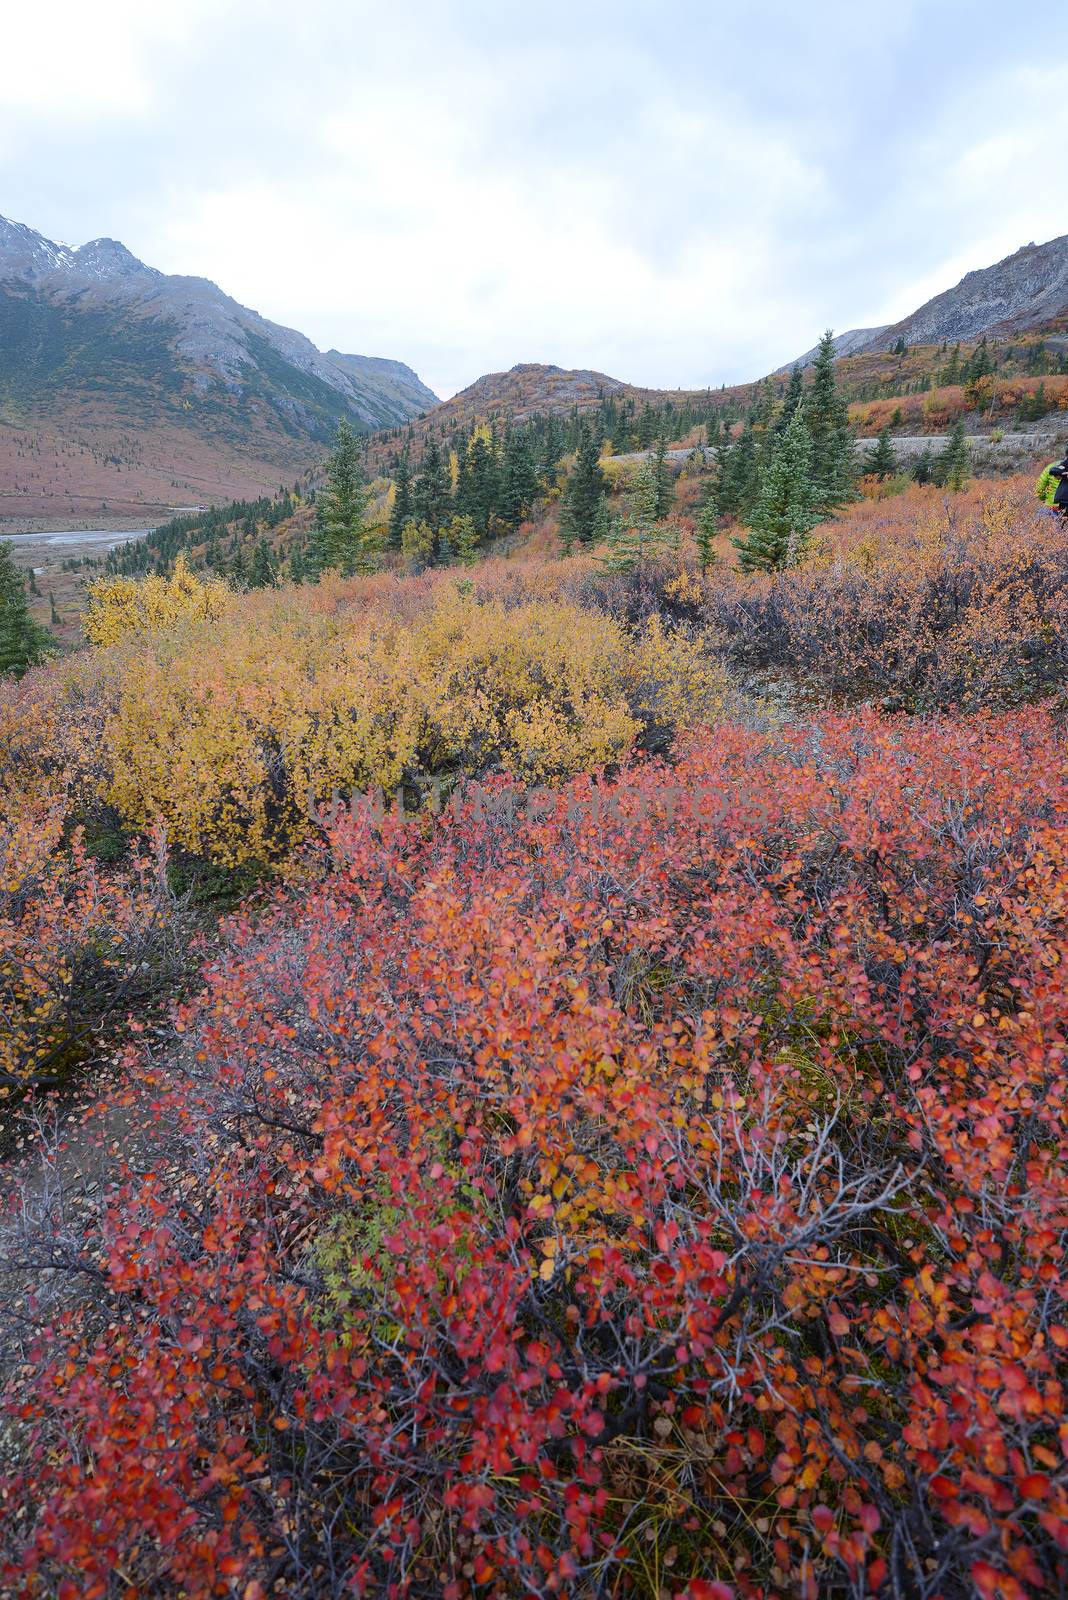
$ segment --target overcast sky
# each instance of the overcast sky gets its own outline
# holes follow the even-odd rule
[[[974,267],[1068,230],[1068,56],[1061,0],[1006,6],[1002,0],[895,0],[872,11],[853,0],[678,0],[671,6],[595,0],[287,0],[186,0],[160,7],[137,0],[54,0],[5,10],[0,108],[0,212],[71,245],[108,234],[160,269],[209,276],[240,301],[309,335],[320,347],[403,358],[443,397],[486,373],[528,360],[597,368],[638,384],[698,386],[755,377],[814,343],[819,332],[894,320]]]

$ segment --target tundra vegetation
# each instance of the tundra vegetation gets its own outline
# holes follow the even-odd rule
[[[8,1112],[0,1405],[0,1593],[23,1597],[635,1597],[705,1600],[883,1596],[1032,1600],[1068,1589],[1068,993],[1068,775],[1063,728],[1068,616],[1068,527],[1036,508],[1030,479],[902,486],[882,444],[858,490],[845,409],[814,379],[706,472],[658,452],[618,474],[589,429],[553,491],[528,452],[477,431],[462,463],[440,450],[404,464],[377,525],[345,440],[302,579],[235,588],[191,558],[147,578],[113,572],[92,590],[85,650],[10,675],[0,698],[0,1088]],[[510,447],[511,552],[480,493]],[[747,521],[730,502],[755,488]]]

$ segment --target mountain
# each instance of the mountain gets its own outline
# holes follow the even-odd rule
[[[871,348],[880,343],[888,325],[853,330],[835,336],[833,343],[836,357],[842,358]],[[812,364],[818,352],[819,345],[813,347],[787,365],[787,369],[799,364],[803,369]]]
[[[1068,234],[1040,244],[1030,243],[994,265],[968,272],[955,287],[944,291],[895,324],[875,328],[851,330],[835,339],[836,354],[843,356],[888,350],[901,338],[907,346],[975,340],[985,335],[1004,336],[1039,328],[1068,316]],[[815,348],[798,359],[807,366],[816,354]]]
[[[483,375],[467,388],[420,416],[405,431],[415,443],[415,460],[419,459],[422,442],[430,431],[446,437],[477,422],[525,422],[536,414],[554,413],[563,416],[595,410],[604,398],[632,402],[638,410],[647,403],[658,408],[670,402],[680,407],[695,402],[703,408],[717,390],[659,390],[633,385],[592,369],[567,369],[551,364],[521,363],[506,371]],[[371,443],[371,459],[382,465],[396,453],[396,433],[391,430],[379,434]]]
[[[364,431],[402,423],[437,403],[437,397],[400,361],[318,350],[303,334],[272,322],[234,300],[206,278],[167,275],[147,265],[116,240],[101,238],[74,249],[47,239],[25,224],[0,220],[0,514],[60,514],[100,499],[107,473],[91,472],[88,490],[83,463],[66,466],[65,446],[79,439],[97,463],[138,482],[113,482],[109,506],[162,506],[218,494],[257,492],[320,457],[342,417]],[[21,481],[21,494],[6,492],[12,475]]]
[[[902,337],[907,344],[928,344],[973,339],[989,334],[1009,334],[1035,328],[1068,315],[1068,234],[1039,245],[1032,242],[991,267],[967,273],[957,286],[938,295],[910,315],[886,329],[878,347]]]
[[[487,374],[437,407],[432,414],[433,421],[453,426],[498,416],[521,422],[538,412],[569,412],[576,407],[580,410],[596,407],[603,396],[630,392],[629,386],[621,381],[590,369],[565,369],[549,364],[521,363],[507,371]]]

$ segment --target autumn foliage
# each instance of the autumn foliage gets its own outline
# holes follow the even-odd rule
[[[186,620],[216,620],[227,611],[232,597],[225,584],[216,579],[203,580],[191,571],[183,554],[178,554],[172,575],[166,577],[151,575],[140,580],[122,576],[94,580],[87,587],[88,608],[84,623],[85,635],[92,645],[106,646],[131,638],[140,638],[174,626]]]
[[[89,787],[133,826],[143,828],[162,818],[175,845],[228,865],[281,858],[309,834],[309,814],[335,795],[408,786],[493,771],[549,782],[624,756],[634,744],[668,744],[677,726],[712,716],[724,697],[723,674],[698,641],[664,630],[655,616],[637,631],[558,599],[528,595],[521,606],[461,593],[454,580],[415,586],[396,609],[386,603],[402,585],[336,585],[334,609],[308,611],[298,594],[251,598],[221,618],[187,618],[101,649],[81,665],[76,695],[98,707],[98,724],[85,758],[96,767]]]
[[[799,569],[744,581],[726,572],[709,584],[704,620],[718,639],[723,658],[735,671],[783,671],[815,697],[857,701],[886,698],[895,709],[981,708],[1019,704],[1051,694],[1063,684],[1068,654],[1068,525],[1036,506],[1032,477],[999,484],[978,483],[960,494],[919,487],[885,500],[862,502],[819,530],[815,556]]]
[[[1067,1316],[1068,1080],[1065,1070],[1068,769],[1061,732],[1043,710],[999,717],[895,721],[860,712],[763,734],[730,722],[694,740],[672,765],[638,764],[610,783],[582,774],[536,805],[509,780],[459,796],[440,819],[342,818],[313,877],[231,924],[199,996],[180,1012],[177,1053],[138,1059],[159,1131],[85,1221],[32,1206],[20,1221],[22,1260],[47,1257],[72,1285],[60,1311],[23,1328],[6,1390],[6,1437],[20,1446],[3,1479],[4,1583],[13,1595],[581,1596],[1052,1595],[1068,1586]]]
[[[0,1099],[27,1085],[54,1084],[93,1043],[108,1018],[125,1015],[129,1008],[164,986],[176,967],[179,912],[166,879],[166,848],[161,833],[119,872],[104,872],[88,854],[79,828],[65,844],[63,810],[54,806],[28,806],[0,823]]]

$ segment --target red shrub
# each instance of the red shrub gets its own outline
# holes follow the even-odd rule
[[[61,1217],[42,1218],[37,1247],[79,1285],[64,1314],[25,1339],[7,1388],[8,1440],[21,1437],[24,1464],[3,1483],[8,1590],[58,1594],[541,1595],[1051,1594],[1068,1584],[1065,1244],[1068,1234],[1068,1078],[1064,1072],[1068,771],[1061,736],[1040,712],[988,723],[844,718],[774,736],[722,728],[669,769],[648,765],[603,788],[584,778],[508,817],[504,786],[422,829],[354,818],[336,833],[333,869],[253,923],[237,921],[199,999],[180,1016],[181,1060],[147,1073],[159,1100],[158,1155],[137,1165],[82,1236]],[[35,1231],[23,1222],[18,1247],[25,1268]]]

